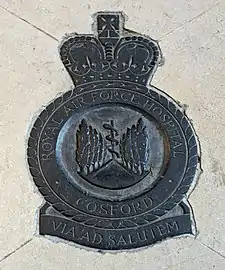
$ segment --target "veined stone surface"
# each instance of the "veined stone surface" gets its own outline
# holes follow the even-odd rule
[[[151,3],[147,1],[134,2],[128,1],[100,1],[78,2],[70,1],[63,5],[60,1],[40,1],[36,2],[26,1],[0,1],[1,8],[0,19],[1,23],[0,30],[1,64],[0,68],[1,80],[1,168],[0,243],[1,269],[42,269],[70,269],[75,266],[79,269],[103,269],[147,269],[151,266],[156,269],[224,269],[225,244],[224,237],[225,230],[224,201],[224,168],[225,164],[224,147],[224,84],[224,35],[225,21],[224,16],[225,6],[223,1],[181,1],[175,5],[174,1],[158,1]],[[126,27],[148,35],[159,40],[166,61],[164,68],[159,68],[151,84],[167,91],[174,98],[184,104],[188,104],[187,112],[193,123],[201,142],[202,154],[202,166],[204,173],[190,199],[195,215],[198,231],[197,239],[173,239],[137,253],[122,253],[118,255],[103,255],[77,249],[62,243],[56,245],[48,240],[34,237],[34,218],[35,210],[42,201],[41,196],[33,194],[33,186],[28,176],[25,164],[25,145],[26,133],[32,117],[47,100],[51,100],[61,91],[72,88],[72,84],[58,57],[57,41],[44,33],[45,32],[59,40],[65,32],[91,33],[91,14],[100,10],[123,10],[128,16]]]

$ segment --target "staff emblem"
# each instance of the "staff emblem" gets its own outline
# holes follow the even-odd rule
[[[76,132],[76,160],[80,169],[79,173],[92,181],[93,173],[95,176],[100,169],[104,176],[104,166],[107,171],[112,170],[110,163],[114,164],[114,175],[117,167],[117,174],[123,168],[123,178],[124,176],[124,171],[127,171],[127,176],[133,175],[136,179],[141,179],[142,177],[147,175],[146,165],[149,154],[149,141],[143,120],[140,118],[137,123],[127,128],[126,132],[120,134],[116,128],[113,120],[109,120],[109,123],[104,123],[102,127],[110,134],[103,135],[95,128],[90,125],[88,125],[86,120],[83,118]]]

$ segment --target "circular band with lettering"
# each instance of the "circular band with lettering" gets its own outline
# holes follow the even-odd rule
[[[139,86],[138,88],[130,83],[117,83],[113,85],[102,82],[98,85],[89,83],[84,87],[66,93],[49,104],[36,120],[29,139],[28,158],[30,170],[39,189],[49,203],[58,211],[88,226],[88,220],[92,222],[90,226],[95,226],[106,229],[110,220],[119,223],[123,219],[129,224],[128,228],[137,226],[142,220],[153,221],[174,207],[184,197],[195,174],[196,167],[191,166],[195,164],[197,156],[197,143],[191,125],[181,109],[169,98],[157,90]],[[67,172],[64,168],[69,168],[73,171],[73,166],[63,166],[68,161],[60,159],[61,163],[57,161],[57,155],[62,158],[63,150],[59,148],[68,129],[62,130],[76,113],[75,126],[77,130],[88,111],[98,110],[113,103],[113,107],[122,105],[138,114],[137,123],[140,117],[148,127],[148,122],[154,122],[162,137],[163,151],[163,158],[162,167],[152,176],[152,169],[140,180],[135,180],[133,185],[114,190],[98,187],[94,184],[86,181],[82,174]],[[75,145],[72,145],[72,152],[76,153]],[[76,177],[82,180],[76,182]],[[78,163],[74,159],[74,164]],[[136,190],[131,189],[136,186]],[[116,225],[112,228],[117,229]],[[131,90],[135,87],[135,91]]]

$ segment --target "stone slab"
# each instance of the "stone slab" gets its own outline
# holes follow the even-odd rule
[[[225,225],[224,205],[225,195],[224,191],[225,187],[224,181],[225,153],[224,155],[225,142],[223,138],[225,122],[224,117],[224,106],[225,98],[224,91],[225,79],[224,72],[225,64],[224,60],[225,48],[223,45],[224,41],[225,20],[224,16],[225,8],[225,4],[222,2],[197,19],[163,39],[160,43],[166,60],[164,66],[158,70],[153,80],[153,84],[165,89],[177,100],[188,105],[187,110],[187,114],[192,120],[200,141],[202,156],[202,165],[203,173],[195,190],[190,197],[190,201],[194,211],[199,234],[198,239],[208,244],[221,252],[225,255]]]
[[[81,33],[90,33],[91,29],[92,19],[90,15],[100,10],[123,11],[127,14],[128,18],[126,27],[135,31],[146,34],[156,39],[177,28],[197,16],[201,13],[206,11],[216,4],[218,0],[196,0],[181,0],[178,2],[174,2],[174,0],[162,1],[156,1],[142,0],[138,1],[132,0],[114,0],[110,1],[106,0],[78,1],[74,1],[70,0],[65,2],[49,0],[43,1],[15,1],[1,0],[0,5],[21,17],[50,34],[59,39],[66,33],[76,32]]]
[[[3,10],[0,10],[0,18],[1,22],[0,33],[0,37],[1,63],[0,67],[1,81],[0,113],[1,117],[1,132],[0,147],[1,151],[0,162],[0,195],[1,199],[0,208],[1,217],[0,222],[0,258],[16,248],[25,241],[32,237],[35,228],[34,219],[37,206],[41,205],[42,199],[33,193],[33,183],[30,181],[25,158],[26,149],[25,146],[26,134],[30,123],[33,116],[47,99],[51,99],[62,89],[70,87],[70,81],[66,74],[59,76],[63,73],[62,66],[58,58],[57,43],[50,38],[46,38],[46,35],[34,29]]]
[[[169,244],[166,242],[155,245],[153,249],[149,248],[139,252],[112,254],[104,254],[76,249],[74,247],[60,243],[56,244],[40,238],[36,238],[18,251],[10,258],[4,260],[1,265],[1,270],[11,270],[16,265],[18,270],[22,270],[27,269],[32,270],[63,269],[68,270],[72,267],[74,269],[85,270],[89,269],[98,270],[107,269],[114,270],[118,269],[131,270],[138,270],[136,269],[147,270],[150,268],[156,270],[188,270],[195,269],[204,270],[209,269],[222,270],[225,266],[225,260],[216,254],[214,254],[207,248],[203,247],[196,241],[190,238],[176,239],[171,240]]]
[[[165,66],[158,70],[153,82],[158,87],[164,89],[177,100],[188,105],[188,115],[193,121],[201,142],[202,152],[202,165],[204,172],[190,200],[194,210],[199,234],[196,240],[188,238],[170,240],[138,253],[122,253],[118,255],[91,253],[63,244],[56,244],[41,238],[35,238],[25,246],[16,251],[22,244],[33,237],[35,211],[43,200],[35,194],[25,166],[25,144],[26,130],[34,113],[47,101],[53,99],[57,93],[70,88],[72,84],[59,59],[57,48],[58,43],[53,39],[5,11],[1,10],[0,17],[0,46],[2,51],[0,72],[1,76],[1,116],[1,154],[0,211],[1,215],[0,224],[0,256],[2,258],[11,252],[15,252],[0,263],[0,269],[20,269],[68,269],[75,266],[79,269],[89,269],[93,264],[96,269],[138,269],[141,261],[143,265],[142,269],[149,269],[149,265],[156,269],[224,269],[225,244],[224,239],[225,228],[224,203],[224,168],[225,164],[224,147],[224,86],[225,82],[224,73],[224,12],[225,6],[222,0],[218,5],[216,1],[179,1],[174,10],[174,1],[156,1],[155,7],[151,4],[142,5],[137,15],[137,4],[129,5],[124,1],[118,5],[113,2],[109,5],[104,1],[93,1],[78,6],[73,0],[65,7],[58,1],[40,1],[36,4],[30,1],[0,1],[1,5],[9,9],[40,27],[44,27],[59,39],[65,32],[77,31],[86,33],[90,32],[91,14],[99,9],[125,9],[129,17],[127,27],[147,34],[157,39],[163,36],[160,43],[166,60]],[[162,17],[162,5],[168,5],[167,12],[173,14],[172,19]],[[178,30],[165,36],[165,34],[195,17],[198,17]],[[134,14],[137,18],[132,21]]]

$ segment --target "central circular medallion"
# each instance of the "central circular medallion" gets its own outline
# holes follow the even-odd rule
[[[166,145],[167,138],[165,134],[155,120],[155,119],[138,109],[128,105],[126,106],[118,104],[101,104],[101,106],[95,106],[84,112],[77,112],[66,122],[62,128],[58,137],[56,148],[56,155],[58,164],[65,175],[76,187],[89,194],[102,199],[121,200],[125,199],[131,196],[135,196],[151,188],[163,175],[167,162],[169,154]]]

